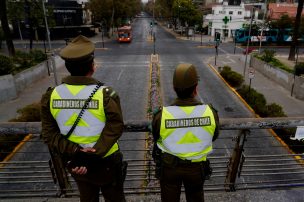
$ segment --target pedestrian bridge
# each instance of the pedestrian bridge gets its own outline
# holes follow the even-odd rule
[[[288,195],[288,201],[303,201],[304,172],[303,145],[300,141],[291,141],[293,148],[302,148],[302,152],[296,153],[290,150],[288,146],[274,133],[272,129],[289,129],[304,125],[304,117],[285,117],[283,118],[220,118],[220,135],[214,146],[214,153],[209,156],[213,170],[211,178],[205,182],[206,201],[220,201],[251,200],[250,195],[259,201],[259,197],[267,196],[278,197],[276,201],[285,201]],[[76,185],[71,177],[62,164],[59,157],[53,154],[40,139],[41,122],[8,122],[0,124],[0,141],[5,143],[6,137],[14,135],[30,134],[20,141],[14,152],[7,154],[7,156],[0,164],[0,200],[16,201],[20,200],[37,201],[45,200],[50,201],[54,200],[67,201],[77,200],[78,194]],[[125,191],[128,201],[158,201],[160,190],[158,181],[154,176],[155,166],[151,156],[153,142],[150,133],[150,121],[129,121],[125,123],[124,134],[119,143],[125,159],[129,163],[125,186]],[[143,149],[134,149],[133,145],[142,144]],[[260,191],[260,195],[255,194],[256,189]],[[127,133],[136,134],[129,137]],[[292,194],[287,194],[287,190]]]

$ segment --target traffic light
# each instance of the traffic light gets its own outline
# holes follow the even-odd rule
[[[216,32],[215,35],[215,41],[220,41],[221,35],[219,32]]]
[[[154,26],[153,25],[153,21],[150,22],[150,27]]]

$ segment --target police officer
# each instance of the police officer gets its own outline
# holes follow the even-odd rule
[[[203,186],[207,173],[209,169],[207,161],[207,156],[212,150],[212,142],[218,137],[218,118],[217,111],[209,104],[204,104],[194,98],[198,92],[198,75],[195,67],[191,64],[179,64],[175,70],[173,78],[173,84],[177,97],[171,106],[164,107],[154,114],[152,125],[153,136],[156,145],[154,153],[154,158],[160,158],[160,176],[161,196],[162,202],[176,202],[180,201],[181,188],[182,184],[184,185],[187,202],[204,201]],[[155,159],[157,163],[159,159]],[[160,156],[155,154],[160,153]]]
[[[101,191],[106,201],[125,201],[123,190],[122,169],[122,155],[119,150],[118,141],[123,131],[123,120],[119,97],[115,91],[111,88],[103,85],[92,77],[95,70],[94,57],[94,53],[95,45],[87,38],[81,35],[70,42],[66,47],[61,50],[60,55],[65,61],[65,66],[71,75],[63,78],[62,84],[54,88],[50,88],[43,96],[41,100],[42,140],[53,150],[60,154],[66,161],[69,170],[76,181],[80,194],[80,200],[83,202],[87,201],[94,202],[99,201],[99,192]],[[84,108],[82,114],[79,112]],[[87,101],[87,106],[83,107]]]

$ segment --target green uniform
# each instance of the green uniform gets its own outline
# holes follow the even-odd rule
[[[94,178],[86,179],[86,175],[77,177],[78,176],[73,175],[78,185],[79,190],[81,194],[81,201],[98,201],[99,190],[101,189],[105,198],[114,199],[116,201],[124,201],[123,188],[122,182],[117,182],[117,179],[120,179],[119,175],[121,175],[121,165],[122,157],[118,156],[117,152],[109,152],[112,148],[116,148],[117,142],[123,131],[123,120],[119,97],[112,88],[108,87],[102,88],[103,104],[100,108],[103,109],[105,117],[105,123],[98,139],[94,141],[97,143],[92,147],[96,149],[96,154],[102,157],[107,156],[108,162],[110,164],[117,165],[118,167],[112,166],[114,172],[118,172],[113,176],[119,176],[115,179],[111,179],[103,184],[99,182],[94,182]],[[67,158],[72,157],[81,147],[76,143],[67,139],[61,134],[60,129],[54,117],[51,112],[50,105],[51,96],[54,89],[49,89],[43,96],[41,102],[42,138],[47,145],[55,151]],[[61,81],[64,83],[70,85],[97,85],[98,81],[91,77],[79,76],[68,76]],[[111,154],[108,156],[105,154]],[[107,189],[104,189],[105,185]]]
[[[169,127],[178,124],[180,125],[175,128],[179,128],[181,124],[192,125],[188,122],[176,122],[172,118],[165,127],[161,125],[165,123],[162,118],[163,110],[160,111],[156,112],[153,118],[152,125],[152,130],[154,141],[158,144],[162,151],[161,158],[161,171],[160,175],[161,193],[162,201],[174,202],[180,200],[181,187],[184,183],[187,201],[203,201],[204,199],[203,191],[204,177],[204,169],[206,158],[200,156],[200,155],[208,152],[189,152],[190,156],[187,155],[187,152],[182,153],[178,152],[172,152],[174,149],[179,150],[173,146],[171,150],[168,144],[167,148],[162,141],[168,135],[175,133],[172,131],[162,132],[162,130],[173,130]],[[213,107],[209,105],[212,114],[211,118],[214,125],[215,121],[215,128],[213,128],[207,136],[211,135],[213,142],[218,136],[219,131],[218,129],[219,121],[217,111]],[[172,105],[181,107],[202,105],[202,103],[193,98],[181,99],[178,97]],[[192,155],[195,154],[199,157],[199,161],[195,160],[188,160],[195,157]],[[184,149],[188,147],[181,147]],[[207,121],[202,119],[201,121]],[[163,133],[163,136],[159,135]]]

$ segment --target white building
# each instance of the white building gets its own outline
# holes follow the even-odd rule
[[[233,36],[236,29],[242,28],[244,23],[251,23],[246,19],[250,19],[251,14],[250,16],[251,11],[250,10],[246,11],[244,3],[241,3],[239,7],[234,5],[229,7],[228,2],[223,2],[223,4],[212,7],[212,14],[210,14],[206,15],[205,20],[208,23],[209,27],[208,34],[212,36],[214,36],[216,32],[220,32],[222,39],[223,37],[227,37],[229,38]],[[258,15],[258,11],[255,11],[255,17],[256,19]]]

